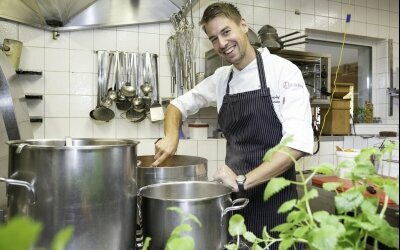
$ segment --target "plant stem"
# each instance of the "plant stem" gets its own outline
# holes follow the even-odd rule
[[[381,211],[379,215],[380,218],[383,219],[385,213],[388,205],[389,197],[385,192],[385,194],[384,203]]]
[[[302,185],[304,190],[304,195],[305,197],[308,193],[307,184],[311,178],[315,175],[316,171],[314,170],[306,180],[304,182],[304,176],[300,170],[300,175],[303,181],[302,183],[299,183],[299,185]],[[312,213],[308,200],[305,201],[307,213],[310,219],[310,221],[313,226],[315,225],[314,222]],[[298,164],[296,160],[292,155],[287,152],[282,150],[278,150],[278,152],[282,153],[288,156],[295,164],[296,167]]]

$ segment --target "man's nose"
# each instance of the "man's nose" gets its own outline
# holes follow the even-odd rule
[[[224,37],[220,37],[218,38],[219,42],[219,47],[221,48],[225,48],[228,42],[227,39],[223,38]]]

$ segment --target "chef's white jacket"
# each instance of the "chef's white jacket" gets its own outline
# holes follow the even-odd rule
[[[283,139],[291,135],[294,139],[287,146],[300,151],[310,154],[313,152],[313,135],[309,94],[304,82],[301,72],[296,65],[289,61],[276,55],[271,54],[267,48],[260,48],[265,71],[267,87],[269,86],[274,109],[282,125],[282,131]],[[220,110],[226,90],[229,74],[233,69],[233,77],[229,84],[229,93],[233,94],[260,89],[261,87],[257,67],[256,58],[242,70],[238,70],[232,66],[224,66],[217,69],[214,74],[208,77],[198,84],[191,90],[170,102],[182,112],[183,121],[190,115],[197,113],[200,108],[210,106],[216,106],[218,111]]]

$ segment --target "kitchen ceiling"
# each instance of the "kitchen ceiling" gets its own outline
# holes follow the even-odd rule
[[[0,0],[0,19],[4,19],[48,30],[52,30],[63,31],[107,27],[146,23],[152,23],[169,21],[171,15],[179,11],[183,7],[189,8],[199,0],[68,0]]]

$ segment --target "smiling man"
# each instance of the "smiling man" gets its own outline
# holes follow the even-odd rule
[[[295,181],[295,171],[293,163],[286,154],[276,153],[269,162],[262,162],[264,154],[288,136],[292,136],[293,140],[287,145],[286,151],[297,159],[306,154],[311,154],[313,147],[313,134],[311,124],[311,112],[308,92],[300,71],[294,64],[269,52],[267,48],[253,49],[247,36],[248,26],[236,7],[230,3],[218,2],[207,6],[200,23],[217,53],[233,65],[217,68],[213,75],[205,79],[194,88],[171,102],[167,109],[164,125],[166,137],[157,142],[154,165],[158,165],[176,152],[179,141],[179,127],[182,121],[202,108],[216,103],[218,114],[218,123],[227,140],[225,165],[220,167],[213,177],[234,188],[233,198],[246,197],[251,200],[245,209],[236,211],[244,216],[248,230],[261,237],[263,225],[269,230],[286,221],[286,216],[276,212],[283,202],[298,197],[294,186],[287,187],[267,202],[263,202],[263,194],[267,181],[274,177],[281,176]]]

